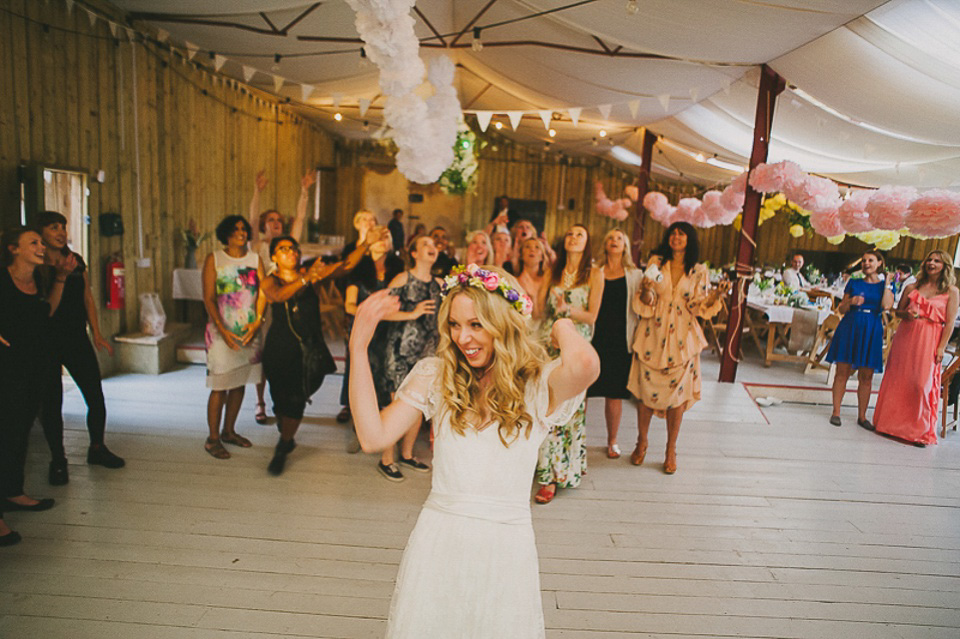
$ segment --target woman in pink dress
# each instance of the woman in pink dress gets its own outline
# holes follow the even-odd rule
[[[902,320],[893,339],[887,366],[881,385],[874,415],[874,424],[877,432],[910,442],[919,447],[937,443],[935,428],[938,419],[941,384],[941,364],[957,313],[959,293],[950,257],[942,251],[934,250],[929,253],[922,264],[917,282],[904,290],[896,312]]]

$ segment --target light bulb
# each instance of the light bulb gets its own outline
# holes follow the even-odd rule
[[[557,133],[555,129],[551,128],[548,131],[548,133],[551,138],[555,137]]]
[[[282,57],[280,54],[275,54],[274,59],[274,63],[272,66],[272,72],[279,72],[281,67],[280,68],[280,64]]]
[[[341,113],[340,112],[336,112],[333,117],[335,121],[339,122],[341,121],[343,117]]]
[[[473,38],[472,42],[471,47],[474,52],[480,52],[483,48],[483,44],[481,40],[481,28],[477,27],[473,29]]]
[[[502,123],[498,121],[494,125],[497,130],[501,130],[503,128],[503,124]]]
[[[592,144],[593,146],[597,146],[598,144],[598,140],[595,136],[592,140]]]
[[[701,153],[697,153],[695,157],[695,159],[699,162],[704,162],[705,158],[703,154]]]
[[[598,134],[600,138],[604,138],[607,136],[607,132],[603,129],[601,129],[598,133]]]
[[[634,15],[638,13],[639,9],[639,5],[638,0],[627,0],[625,8],[628,14]]]

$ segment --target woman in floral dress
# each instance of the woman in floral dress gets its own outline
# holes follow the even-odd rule
[[[243,400],[245,385],[258,383],[262,377],[259,345],[254,339],[263,321],[265,299],[259,293],[259,286],[264,276],[263,265],[257,253],[249,250],[247,244],[252,230],[249,222],[240,215],[230,215],[218,224],[215,234],[224,247],[207,256],[202,270],[204,303],[208,316],[205,337],[207,356],[207,385],[211,390],[207,407],[209,435],[203,448],[216,459],[228,459],[231,455],[223,446],[223,442],[246,448],[253,444],[235,432],[235,423]],[[224,432],[219,431],[222,416]]]
[[[721,307],[721,299],[729,288],[729,282],[724,282],[710,293],[707,267],[698,263],[699,251],[696,233],[690,223],[676,222],[667,228],[660,244],[651,255],[650,264],[657,264],[662,272],[663,278],[659,282],[644,277],[633,300],[633,309],[640,316],[633,342],[633,359],[627,387],[638,400],[638,443],[630,458],[632,464],[641,466],[647,450],[649,425],[653,415],[667,418],[666,456],[663,469],[666,474],[676,473],[676,445],[684,412],[701,398],[700,352],[708,345],[696,318],[714,316]]]
[[[550,357],[556,357],[559,352],[551,341],[553,325],[558,319],[567,318],[572,320],[577,331],[584,339],[590,340],[598,313],[604,285],[602,272],[591,265],[589,232],[585,226],[575,224],[566,232],[550,277],[543,280],[538,308],[543,309],[544,319],[541,329],[541,339],[547,347]],[[536,477],[541,487],[535,497],[537,503],[545,504],[552,501],[558,488],[574,488],[579,486],[587,464],[584,436],[586,403],[583,399],[571,420],[553,428],[540,448]]]

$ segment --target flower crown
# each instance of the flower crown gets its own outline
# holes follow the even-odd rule
[[[498,294],[505,298],[517,312],[526,318],[530,318],[533,308],[533,302],[528,295],[511,287],[498,273],[478,267],[472,263],[466,266],[457,266],[452,269],[450,274],[444,278],[441,293],[445,297],[452,289],[458,286],[470,286]]]

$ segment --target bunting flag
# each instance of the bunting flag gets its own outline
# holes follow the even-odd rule
[[[656,97],[665,111],[669,111],[670,95],[668,94],[661,94]]]
[[[371,100],[366,98],[360,98],[358,101],[359,111],[359,116],[364,117],[371,104]]]
[[[126,27],[124,30],[128,39],[130,42],[134,42],[136,33],[132,28]]]
[[[512,128],[515,132],[520,123],[523,116],[524,111],[507,111],[506,114],[510,122]]]
[[[285,82],[285,78],[281,76],[277,75],[273,75],[273,81],[275,93],[279,93],[281,90]]]
[[[477,111],[476,114],[478,124],[482,132],[486,131],[493,115],[493,111]]]
[[[608,119],[611,111],[612,105],[610,104],[604,104],[596,106],[601,115],[603,119]]]
[[[305,102],[309,99],[310,95],[314,92],[315,88],[313,85],[304,84],[301,85],[302,97],[302,101]]]
[[[83,9],[86,11],[88,18],[91,27],[95,27],[97,20],[98,16],[92,11],[87,9]]]
[[[640,100],[633,100],[628,103],[628,107],[632,118],[636,119],[640,104]]]
[[[192,61],[194,57],[195,57],[199,50],[197,45],[188,41],[184,43],[188,53],[188,60]]]
[[[116,38],[117,36],[118,27],[117,23],[110,21],[108,23],[110,31],[113,37]]]
[[[257,72],[256,68],[245,65],[243,65],[242,70],[244,79],[246,83],[250,83],[250,82],[253,77]]]
[[[552,111],[548,110],[539,110],[538,113],[543,123],[546,130],[549,130],[552,117]]]
[[[568,109],[568,113],[572,121],[574,126],[577,127],[582,110],[582,106]]]
[[[219,72],[228,59],[224,56],[215,53],[214,58],[214,65],[215,71]]]
[[[169,37],[169,32],[163,29],[157,28],[157,39],[162,43],[166,42]]]
[[[343,93],[335,93],[331,96],[332,98],[333,108],[337,110],[340,106],[343,97]]]
[[[72,13],[74,5],[74,0],[65,0],[67,11],[69,15],[72,15]]]

